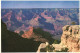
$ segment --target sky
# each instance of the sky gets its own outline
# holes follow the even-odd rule
[[[2,9],[11,8],[79,8],[79,1],[1,1],[1,7]]]

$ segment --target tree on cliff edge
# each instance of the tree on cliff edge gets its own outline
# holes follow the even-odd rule
[[[76,23],[77,22],[72,22],[71,25],[75,25]]]

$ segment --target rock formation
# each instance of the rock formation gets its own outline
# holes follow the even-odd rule
[[[44,42],[48,41],[47,42],[49,41],[41,36],[36,35],[33,31],[33,27],[31,26],[29,26],[29,30],[24,32],[24,34],[22,34],[23,39],[24,38],[29,38],[27,39],[34,38],[34,41],[39,41]]]
[[[71,26],[67,25],[63,27],[63,33],[61,39],[61,44],[65,46],[70,50],[67,51],[72,52],[80,52],[80,32],[79,31],[80,27],[77,25],[73,25]]]
[[[32,36],[33,32],[33,27],[30,26],[29,29],[29,31],[25,32],[24,33],[22,36],[24,38],[30,38]]]
[[[59,44],[52,44],[52,47],[56,48],[53,50],[53,52],[62,51],[62,49],[67,48],[69,49],[65,52],[80,52],[80,30],[79,32],[80,28],[80,25],[70,25],[72,26],[67,25],[62,28],[63,29],[63,33],[61,37],[61,43]],[[38,49],[37,52],[40,52],[40,49],[44,48],[42,47],[41,46],[40,48],[41,44]],[[44,44],[45,44],[45,43],[44,42]]]
[[[18,33],[21,31],[24,31],[28,29],[24,29],[27,28],[30,26],[36,27],[40,27],[44,29],[45,29],[52,34],[59,35],[61,35],[62,31],[62,27],[65,25],[69,25],[73,22],[72,21],[76,22],[76,24],[79,24],[79,15],[78,17],[79,13],[78,11],[80,10],[78,8],[70,9],[62,9],[64,8],[60,9],[55,8],[57,9],[50,9],[52,8],[48,9],[44,8],[45,9],[39,8],[41,9],[23,9],[25,10],[21,9],[16,9],[18,10],[12,9],[1,9],[1,15],[2,13],[1,17],[3,22],[6,23],[8,30]],[[25,25],[25,27],[25,28],[23,28],[20,26]]]

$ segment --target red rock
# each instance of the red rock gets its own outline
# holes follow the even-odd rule
[[[31,38],[31,37],[33,34],[33,27],[31,26],[29,26],[29,31],[25,32],[24,33],[22,36],[24,38]]]

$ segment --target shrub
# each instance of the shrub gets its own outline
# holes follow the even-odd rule
[[[22,32],[21,30],[19,34],[20,35],[24,34],[23,30]]]
[[[49,45],[44,48],[40,49],[41,52],[48,52],[46,51],[50,52],[54,52],[52,51],[56,49],[52,46]]]
[[[66,29],[68,31],[70,26],[67,26]]]
[[[77,23],[73,22],[70,24],[74,25]]]
[[[57,40],[54,40],[55,45],[56,44],[57,44],[61,43]]]
[[[68,52],[68,48],[62,48],[61,51],[57,51],[56,49],[56,52]]]

